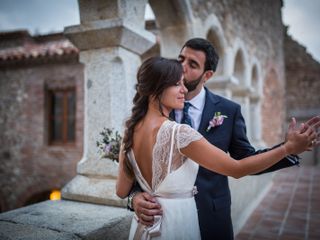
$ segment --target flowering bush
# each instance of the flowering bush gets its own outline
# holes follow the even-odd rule
[[[98,149],[99,147],[99,151],[101,154],[101,158],[108,158],[114,161],[118,162],[118,160],[120,149],[122,138],[118,131],[114,131],[114,129],[106,128],[104,128],[102,132],[100,132],[101,137],[102,135],[102,140],[96,142]]]

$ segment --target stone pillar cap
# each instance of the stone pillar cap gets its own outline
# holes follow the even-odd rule
[[[147,31],[143,29],[134,28],[134,26],[127,24],[120,18],[114,18],[116,19],[101,20],[68,27],[65,28],[64,33],[76,47],[83,51],[83,50],[87,50],[103,48],[110,47],[122,47],[126,49],[139,55],[143,54],[145,52],[153,46],[156,42],[156,37],[152,33]]]

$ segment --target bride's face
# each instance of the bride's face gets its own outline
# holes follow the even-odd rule
[[[183,80],[183,76],[181,76],[180,82],[179,80],[175,86],[173,86],[169,87],[163,91],[161,99],[162,106],[167,108],[170,112],[173,109],[182,109],[184,105],[185,97],[185,95],[188,91],[184,84]]]

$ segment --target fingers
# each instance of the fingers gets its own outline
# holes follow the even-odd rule
[[[156,203],[156,199],[151,195],[145,192],[142,193],[144,198],[145,198],[146,201],[150,201],[151,202]]]
[[[146,210],[141,209],[141,211],[139,215],[139,222],[140,222],[145,225],[150,226],[154,224],[154,216],[157,215],[162,215],[162,211],[156,210]]]
[[[149,216],[142,213],[139,215],[139,219],[138,221],[142,224],[148,226],[152,226],[154,222],[154,218],[153,216]]]
[[[320,133],[318,133],[314,131],[312,131],[312,132],[308,137],[308,138],[310,142],[309,147],[308,145],[308,150],[311,151],[312,151],[312,148],[315,147],[319,146],[320,144]]]
[[[305,129],[306,131],[307,129],[308,128],[312,128],[316,133],[320,126],[320,117],[318,116],[315,117],[311,118],[311,119],[306,122],[305,121],[305,126],[304,130],[303,130],[299,133],[303,133]]]
[[[303,133],[304,133],[309,129],[308,125],[304,124],[306,123],[301,123],[299,128],[298,131],[298,132],[302,134]]]
[[[292,118],[288,128],[288,131],[293,131],[295,128],[296,124],[296,120],[293,116]]]
[[[154,197],[149,194],[145,192],[137,194],[136,194],[133,200],[134,209],[136,214],[139,219],[139,222],[145,225],[149,226],[153,225],[154,221],[154,216],[157,215],[162,215],[162,211],[161,206],[156,200]]]
[[[318,125],[318,127],[320,126],[318,124],[320,123],[320,116],[315,116],[317,117],[314,117],[310,119],[305,123],[310,126],[314,125]]]

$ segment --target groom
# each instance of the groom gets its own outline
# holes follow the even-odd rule
[[[216,69],[218,62],[218,56],[213,46],[207,40],[199,38],[194,38],[186,42],[181,51],[178,58],[182,65],[184,71],[185,85],[189,91],[186,98],[189,108],[182,111],[177,110],[170,116],[178,122],[185,121],[181,119],[189,119],[186,123],[190,124],[193,128],[198,130],[210,143],[229,153],[234,159],[239,159],[267,150],[262,150],[256,151],[250,144],[246,135],[246,126],[241,112],[240,105],[224,98],[214,94],[204,87],[205,82],[212,77]],[[227,177],[200,167],[195,185],[198,187],[198,193],[195,197],[198,210],[199,222],[202,239],[220,239],[224,240],[233,239],[233,230],[231,218],[231,196]],[[161,208],[149,194],[145,193],[132,191],[128,198],[128,207],[134,209],[141,222],[147,225],[151,225],[153,221],[153,216],[161,213]],[[299,164],[299,157],[290,155],[263,172],[271,171]],[[212,127],[207,131],[209,123],[219,113],[227,117],[220,121],[222,117],[216,117],[214,120],[219,126]],[[315,124],[315,120],[310,120],[309,125]]]

